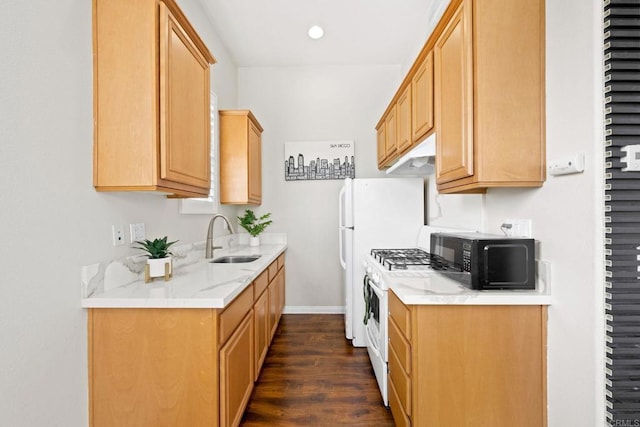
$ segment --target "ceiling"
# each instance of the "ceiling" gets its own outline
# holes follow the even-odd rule
[[[238,67],[261,66],[401,64],[412,61],[432,29],[436,14],[440,14],[449,0],[201,0],[219,36]],[[321,25],[325,31],[325,36],[317,41],[307,37],[307,29],[313,25]]]

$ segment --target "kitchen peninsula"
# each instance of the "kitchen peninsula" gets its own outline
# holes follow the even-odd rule
[[[185,250],[178,252],[173,278],[167,282],[160,280],[145,284],[142,278],[113,287],[113,277],[127,277],[125,270],[135,270],[135,264],[131,260],[83,270],[84,279],[82,306],[89,309],[88,324],[89,346],[89,417],[91,426],[155,426],[160,425],[221,426],[238,425],[247,403],[281,316],[285,298],[285,277],[284,258],[287,245],[284,237],[266,241],[260,246],[234,245],[215,252],[213,260],[227,256],[260,255],[256,260],[244,263],[216,263],[204,258],[204,245],[187,245]],[[108,273],[111,277],[104,280],[108,269],[121,271]]]

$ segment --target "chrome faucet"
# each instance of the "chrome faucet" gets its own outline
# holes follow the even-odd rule
[[[213,246],[213,233],[214,223],[217,218],[222,218],[226,223],[228,227],[231,235],[235,233],[233,227],[227,217],[221,214],[215,214],[210,221],[208,228],[207,236],[206,240],[205,257],[207,259],[213,258],[213,253],[214,249],[221,249],[221,246]]]

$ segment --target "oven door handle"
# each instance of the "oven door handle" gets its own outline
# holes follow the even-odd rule
[[[369,277],[365,274],[363,281],[363,294],[365,305],[365,314],[363,320],[365,326],[368,324],[371,307],[371,297],[370,292]]]
[[[369,348],[373,351],[376,358],[382,359],[378,346],[378,344],[375,338],[371,329],[371,327],[366,327],[367,337],[368,335]]]

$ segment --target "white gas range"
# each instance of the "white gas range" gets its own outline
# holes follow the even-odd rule
[[[437,259],[428,254],[431,233],[443,231],[462,231],[449,228],[423,226],[419,234],[416,247],[392,248],[374,248],[364,257],[363,262],[365,274],[363,280],[363,292],[366,306],[365,313],[366,344],[372,365],[385,405],[388,406],[388,387],[387,382],[388,360],[388,289],[395,283],[401,283],[410,280],[426,280],[440,275],[432,267],[432,263],[437,263]]]

